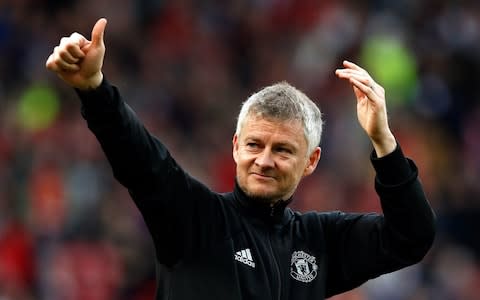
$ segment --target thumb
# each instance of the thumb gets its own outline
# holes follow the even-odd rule
[[[108,21],[104,18],[102,18],[97,21],[92,30],[91,37],[92,47],[96,47],[103,44],[103,40],[105,28]]]

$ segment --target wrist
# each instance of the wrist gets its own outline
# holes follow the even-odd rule
[[[94,90],[100,86],[103,80],[103,74],[101,71],[95,74],[90,78],[89,79],[84,86],[81,86],[77,88],[82,91],[87,91]]]
[[[395,138],[391,132],[389,130],[388,134],[385,135],[378,139],[371,139],[372,144],[375,150],[376,154],[378,158],[385,156],[391,153],[396,149],[397,145],[396,139]]]

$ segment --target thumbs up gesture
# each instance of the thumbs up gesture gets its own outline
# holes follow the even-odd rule
[[[105,29],[107,22],[106,18],[102,18],[97,21],[92,30],[90,41],[80,34],[75,32],[68,37],[64,37],[60,40],[60,44],[54,48],[53,52],[48,58],[46,62],[46,68],[54,72],[65,82],[75,88],[82,90],[94,89],[100,85],[103,79],[102,68],[105,51],[105,47],[103,38]]]

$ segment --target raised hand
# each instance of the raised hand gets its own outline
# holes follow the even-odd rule
[[[370,138],[375,149],[378,157],[383,156],[393,151],[396,146],[396,141],[389,127],[387,114],[384,88],[374,81],[367,71],[352,62],[344,61],[343,63],[344,69],[336,69],[335,73],[339,78],[348,80],[352,86],[355,95],[357,99],[357,116],[360,124]]]
[[[56,73],[64,81],[71,86],[82,90],[93,89],[99,86],[103,79],[102,68],[105,51],[105,47],[103,38],[107,20],[102,18],[97,21],[92,30],[90,41],[80,34],[75,32],[68,37],[64,37],[60,40],[60,44],[54,48],[53,52],[48,58],[46,62],[46,68]]]

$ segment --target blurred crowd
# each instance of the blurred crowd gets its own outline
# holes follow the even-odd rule
[[[76,31],[89,37],[92,26],[99,17],[107,17],[105,76],[116,85],[150,130],[163,141],[186,170],[216,191],[223,192],[232,189],[234,174],[231,140],[239,107],[250,94],[268,84],[285,80],[304,91],[320,106],[326,123],[321,144],[322,156],[317,170],[301,184],[292,207],[297,210],[381,211],[373,186],[374,173],[369,161],[371,145],[356,121],[355,99],[349,85],[335,78],[334,71],[345,58],[363,65],[386,90],[390,124],[405,153],[416,161],[425,190],[438,218],[438,231],[433,248],[420,264],[376,279],[348,293],[333,298],[337,300],[474,300],[480,293],[480,239],[477,231],[480,225],[480,2],[436,0],[361,1],[271,0],[82,0],[0,0],[0,300],[153,299],[155,271],[152,244],[142,218],[124,188],[116,182],[100,148],[81,116],[79,101],[74,91],[45,69],[46,59],[61,37]]]

